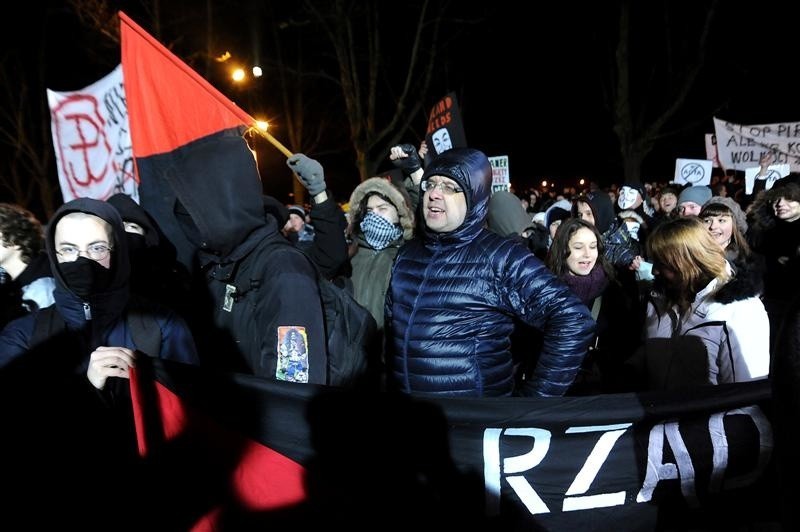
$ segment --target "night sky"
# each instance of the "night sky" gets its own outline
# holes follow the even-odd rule
[[[607,57],[617,18],[611,2],[535,4],[498,0],[467,8],[457,2],[450,6],[451,19],[468,21],[459,32],[451,33],[426,104],[426,108],[450,90],[459,97],[468,143],[490,155],[510,155],[511,180],[519,190],[544,178],[590,177],[604,184],[621,181],[621,164],[610,115],[603,103],[601,77],[608,73]],[[674,158],[705,158],[703,134],[713,131],[712,115],[745,124],[800,120],[800,110],[793,81],[796,68],[798,6],[789,8],[776,0],[765,0],[743,11],[730,1],[718,5],[705,67],[685,106],[667,129],[680,132],[661,140],[643,165],[646,179],[669,181],[674,170]],[[44,82],[30,81],[32,95],[44,95],[44,86],[58,90],[74,90],[97,80],[119,62],[119,51],[79,23],[73,13],[60,2],[28,2],[19,18],[3,17],[1,37],[4,54],[29,53],[46,38],[45,53],[39,58],[27,56],[30,65],[41,68]],[[667,86],[678,77],[662,70],[664,19],[660,14],[661,2],[633,2],[650,6],[645,13],[639,5],[632,33],[633,72],[638,81],[632,97],[657,109],[662,103]],[[251,53],[254,39],[267,39],[252,24],[251,2],[213,2],[220,15],[215,20],[215,30],[236,53]],[[358,181],[351,153],[341,147],[348,134],[344,125],[330,135],[331,143],[315,154],[325,165],[330,186],[343,201]],[[674,53],[679,56],[681,45],[694,41],[709,0],[670,5]],[[185,60],[192,49],[203,46],[204,29],[189,7],[182,17],[171,17],[168,30],[179,36],[171,46]],[[284,201],[293,177],[282,165],[282,156],[276,151],[267,155],[272,161],[269,176],[265,176],[265,190]],[[391,31],[412,31],[386,15],[386,43],[393,43]],[[425,126],[425,117],[419,116],[407,141],[417,145]],[[141,11],[140,2],[117,3],[135,18]],[[206,2],[179,2],[200,11]],[[275,122],[274,136],[283,141],[280,121]],[[46,13],[46,31],[42,32],[41,17]],[[256,48],[268,54],[267,42]],[[230,87],[217,87],[234,97]],[[5,75],[29,75],[15,70]],[[399,50],[387,50],[387,58]],[[12,30],[23,38],[12,38]]]

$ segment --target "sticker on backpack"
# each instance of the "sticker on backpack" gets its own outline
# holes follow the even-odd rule
[[[278,331],[278,358],[276,370],[276,379],[284,381],[302,383],[309,383],[309,361],[308,340],[305,326],[279,326]]]

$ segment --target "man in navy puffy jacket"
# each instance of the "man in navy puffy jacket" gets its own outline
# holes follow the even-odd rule
[[[572,292],[520,243],[500,236],[485,228],[492,181],[490,162],[481,151],[459,147],[440,154],[426,169],[420,184],[422,199],[417,214],[421,234],[401,249],[394,265],[386,305],[390,381],[406,393],[428,393],[453,396],[506,396],[514,393],[514,365],[510,349],[510,338],[515,318],[542,331],[544,341],[534,370],[517,393],[523,395],[562,396],[575,378],[594,333],[595,324],[588,310]]]

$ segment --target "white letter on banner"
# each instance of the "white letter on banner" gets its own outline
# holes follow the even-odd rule
[[[719,492],[722,487],[724,475],[728,462],[728,446],[727,437],[724,428],[724,415],[750,415],[759,433],[759,458],[755,469],[750,473],[736,478],[728,479],[724,485],[726,489],[742,487],[752,484],[763,472],[769,462],[773,447],[773,435],[770,423],[759,406],[755,406],[731,410],[726,412],[713,414],[709,420],[709,431],[713,447],[713,467],[709,489],[711,493]]]
[[[637,502],[647,502],[651,500],[654,491],[659,481],[680,478],[681,484],[681,491],[689,504],[695,507],[697,503],[694,485],[695,476],[691,458],[679,432],[677,421],[669,423],[654,425],[650,432],[648,447],[648,453],[646,465],[646,476],[642,488],[637,496]],[[663,457],[664,433],[676,459],[677,464],[667,463],[662,463]]]
[[[568,497],[586,493],[596,477],[599,470],[607,458],[612,448],[616,442],[632,423],[597,426],[571,427],[567,429],[566,434],[597,432],[603,432],[575,479],[568,489],[563,504],[563,511],[570,511],[602,507],[621,505],[625,502],[626,492],[604,493],[588,496]]]
[[[484,468],[484,474],[486,505],[486,511],[487,515],[499,515],[500,491],[500,463],[499,440],[503,429],[493,428],[489,428],[484,430],[483,446]]]
[[[485,429],[484,434],[484,472],[487,508],[487,514],[494,515],[499,512],[500,490],[500,460],[499,441],[504,429]],[[548,430],[536,428],[507,428],[503,433],[512,436],[526,436],[534,438],[534,444],[530,451],[522,455],[507,458],[503,460],[503,471],[506,475],[530,470],[541,462],[549,449],[551,434]],[[506,478],[512,488],[531,514],[546,513],[550,511],[542,499],[522,475],[506,476]]]

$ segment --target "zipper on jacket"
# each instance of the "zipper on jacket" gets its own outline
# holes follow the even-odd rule
[[[92,320],[91,305],[87,302],[83,302],[83,307],[85,318],[88,321]]]

